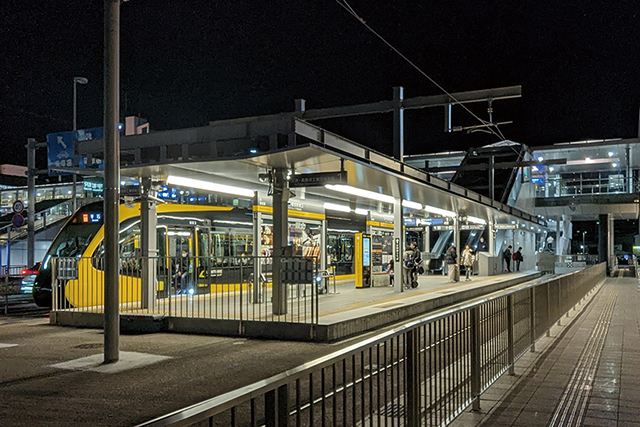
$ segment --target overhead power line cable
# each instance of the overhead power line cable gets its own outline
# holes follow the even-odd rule
[[[484,120],[474,113],[454,96],[425,72],[398,49],[388,41],[380,34],[371,27],[351,6],[346,0],[336,0],[337,3],[367,28],[372,33],[409,64],[445,94],[453,101],[452,104],[459,105],[482,124],[487,126],[491,133],[502,140],[507,140],[497,125]]]

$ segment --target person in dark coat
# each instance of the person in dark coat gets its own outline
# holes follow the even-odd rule
[[[445,256],[445,261],[448,266],[448,272],[449,282],[457,282],[459,278],[459,275],[457,261],[457,253],[455,245],[451,245],[447,250]]]
[[[188,292],[190,276],[190,261],[188,255],[188,251],[183,249],[180,256],[175,260],[174,265],[174,279],[176,291],[177,294],[186,293]]]
[[[515,263],[516,271],[519,271],[520,265],[520,264],[523,260],[523,256],[521,252],[522,248],[523,247],[519,247],[517,251],[514,255],[514,259]]]
[[[511,272],[510,267],[511,263],[512,255],[511,251],[512,247],[510,244],[505,250],[503,253],[503,258],[506,265],[506,272]]]
[[[487,243],[484,239],[484,237],[480,237],[480,240],[477,246],[477,251],[486,252],[488,251],[488,247]]]

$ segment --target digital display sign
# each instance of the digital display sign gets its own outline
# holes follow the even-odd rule
[[[87,212],[82,214],[82,223],[101,223],[102,221],[102,213],[98,213],[98,212],[91,213]]]
[[[363,240],[363,267],[370,267],[371,265],[371,238],[369,237],[364,237]]]

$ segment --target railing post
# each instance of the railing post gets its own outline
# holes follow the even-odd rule
[[[288,385],[286,384],[275,389],[265,393],[265,423],[266,427],[283,427],[288,426],[289,412],[288,401],[289,397],[288,392]],[[311,419],[314,414],[310,414]]]
[[[420,382],[418,365],[419,361],[419,348],[418,329],[414,328],[406,333],[405,337],[406,341],[407,360],[406,367],[407,411],[407,426],[412,427],[416,427],[420,426]]]
[[[551,295],[550,282],[547,282],[545,286],[546,290],[547,308],[547,319],[546,326],[547,324],[546,336],[549,337],[551,336],[551,328],[553,321],[552,322],[551,309]]]
[[[535,296],[534,287],[531,287],[530,290],[530,351],[535,353],[536,329],[536,325],[535,323],[536,319],[535,300]]]
[[[561,321],[562,317],[561,308],[562,307],[561,300],[561,290],[562,280],[558,280],[557,283],[557,287],[558,293],[556,302],[557,306],[557,310],[558,318],[557,325],[561,327]]]
[[[481,368],[480,357],[479,317],[479,307],[477,306],[470,309],[470,329],[471,347],[470,352],[471,374],[471,383],[472,407],[472,411],[480,411]]]
[[[508,349],[509,375],[515,375],[515,360],[514,337],[514,294],[509,294],[507,297],[508,305],[507,309],[508,343],[507,341]]]

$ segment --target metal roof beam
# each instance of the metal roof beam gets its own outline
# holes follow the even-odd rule
[[[518,98],[522,96],[521,89],[521,85],[490,89],[471,91],[452,93],[451,96],[447,94],[409,98],[401,101],[401,107],[406,110],[411,109],[419,109],[431,107],[436,107],[459,103],[471,103],[492,100]],[[370,114],[388,113],[393,111],[393,100],[372,103],[338,107],[333,107],[321,109],[311,109],[300,113],[300,117],[306,120],[316,120]]]

